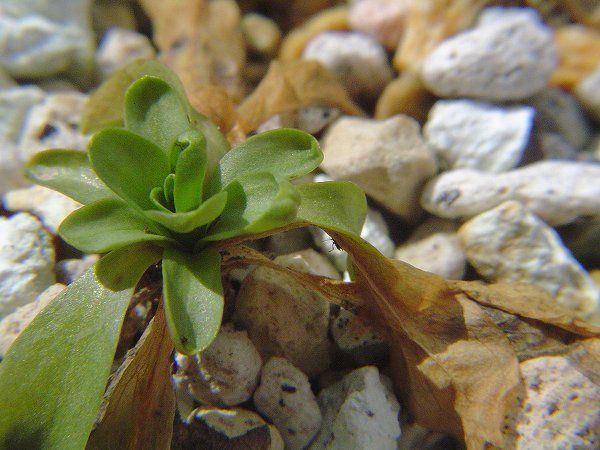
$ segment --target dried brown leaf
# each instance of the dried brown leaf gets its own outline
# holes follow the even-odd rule
[[[238,122],[242,130],[247,133],[254,130],[262,123],[274,115],[296,110],[301,107],[313,105],[318,105],[335,107],[350,115],[360,115],[365,114],[349,98],[339,81],[317,61],[298,60],[285,62],[273,61],[266,76],[255,90],[238,108]]]
[[[517,357],[505,335],[478,305],[463,295],[456,295],[442,278],[419,270],[407,264],[385,258],[372,247],[350,237],[329,230],[327,231],[353,258],[357,281],[379,310],[394,338],[392,352],[395,370],[393,376],[396,385],[403,393],[417,422],[434,429],[449,432],[458,437],[463,436],[468,448],[478,449],[490,444],[502,448],[504,441],[502,429],[506,416],[517,407],[517,396],[523,389]]]
[[[593,336],[600,335],[600,328],[576,318],[573,313],[556,302],[552,296],[545,290],[539,287],[523,283],[498,283],[487,285],[478,281],[449,281],[448,283],[451,289],[464,294],[472,300],[486,306],[490,306],[523,317],[540,321],[563,329],[582,336]]]
[[[427,117],[428,111],[435,101],[435,97],[426,90],[419,76],[410,72],[405,72],[388,84],[378,99],[375,110],[375,118],[379,120],[384,119],[399,114],[406,114],[420,121],[424,121]]]
[[[558,55],[558,65],[551,78],[550,83],[555,86],[559,86],[565,89],[570,90],[576,86],[579,82],[592,73],[600,62],[600,31],[580,25],[566,25],[555,30],[554,37]]]
[[[307,43],[314,37],[321,32],[338,30],[339,31],[347,30],[349,28],[348,17],[348,6],[339,6],[341,7],[332,8],[322,11],[312,17],[302,25],[288,33],[281,44],[279,56],[282,61],[287,61],[299,59]]]
[[[124,362],[112,379],[106,392],[97,425],[88,442],[87,449],[169,449],[175,412],[175,395],[170,379],[171,354],[174,348],[168,333],[163,310],[161,306],[152,321],[136,345],[128,354]]]
[[[209,2],[204,0],[142,0],[142,6],[154,24],[154,40],[160,51],[159,59],[176,72],[190,95],[200,86],[216,85],[222,87],[237,102],[244,96],[241,74],[246,61],[246,51],[241,26],[241,16],[239,8],[233,0],[217,0]]]

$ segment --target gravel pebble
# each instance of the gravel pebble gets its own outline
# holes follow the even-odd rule
[[[302,58],[318,60],[338,78],[352,97],[372,99],[377,97],[394,76],[384,48],[373,38],[363,33],[349,32],[328,31],[319,34],[309,41],[303,51]]]
[[[527,396],[516,425],[518,436],[515,448],[521,450],[538,448],[559,449],[591,449],[600,447],[600,416],[597,409],[600,404],[600,391],[593,374],[589,374],[569,358],[562,356],[546,356],[525,361],[519,366],[527,389]]]
[[[13,312],[17,308],[33,301],[46,289],[55,283],[54,266],[55,254],[51,235],[47,232],[36,218],[26,213],[19,213],[8,218],[0,217],[0,319]]]
[[[441,169],[471,168],[484,171],[501,172],[514,168],[519,162],[529,141],[535,113],[534,108],[522,106],[503,107],[471,100],[439,100],[429,112],[429,118],[423,129],[425,140],[435,153]]]
[[[394,254],[394,258],[405,262],[419,269],[439,275],[447,279],[462,279],[466,269],[466,257],[459,238],[456,232],[458,226],[452,222],[442,219],[432,218],[417,228],[405,243],[397,248]]]
[[[401,433],[398,420],[399,404],[391,390],[384,384],[377,368],[373,366],[367,366],[352,371],[339,382],[325,388],[318,394],[318,401],[323,413],[323,424],[320,431],[310,449],[315,450],[327,449],[332,450],[363,449],[397,450],[397,441]]]
[[[258,267],[243,280],[236,301],[234,319],[247,329],[249,337],[265,360],[273,356],[283,356],[310,377],[316,376],[327,369],[331,362],[331,343],[328,337],[329,313],[329,304],[319,293],[302,286],[289,276],[265,267]],[[305,256],[286,255],[275,258],[276,263],[318,275],[328,276],[336,272],[324,256],[319,255],[313,251],[323,263],[318,265],[309,262]],[[321,272],[322,267],[329,267],[326,273]]]
[[[96,52],[96,63],[101,73],[105,78],[118,69],[135,60],[141,58],[154,58],[156,53],[148,37],[135,31],[116,27],[107,30],[103,37]]]
[[[594,71],[594,72],[589,75],[577,84],[575,88],[574,93],[583,106],[587,109],[596,120],[600,122],[600,62]]]
[[[469,169],[459,169],[443,173],[429,182],[424,189],[421,199],[422,207],[434,215],[446,218],[470,217],[490,209],[507,200],[516,200],[522,203],[535,214],[551,225],[562,225],[573,221],[580,216],[600,215],[600,164],[588,162],[554,161],[542,161],[507,172],[498,174],[486,173]]]
[[[11,345],[21,332],[22,330],[26,328],[36,315],[58,295],[66,286],[62,284],[58,283],[52,285],[45,290],[32,302],[18,308],[12,313],[4,317],[0,322],[0,362]]]
[[[344,354],[349,355],[358,365],[376,364],[380,364],[385,362],[387,358],[389,349],[388,344],[385,339],[374,327],[362,320],[352,312],[341,308],[332,319],[331,324],[331,334],[334,341],[338,347]]]
[[[586,272],[563,245],[557,233],[518,202],[510,201],[477,216],[464,224],[458,231],[469,261],[484,279],[494,282],[525,282],[540,286],[554,296],[557,302],[573,311],[579,318],[600,325],[600,291]]]
[[[427,87],[438,96],[458,96],[493,101],[520,100],[535,94],[546,86],[557,63],[556,51],[554,47],[552,31],[542,23],[541,19],[535,10],[527,8],[488,8],[483,12],[477,27],[459,34],[444,41],[424,60],[422,71],[423,79]]]
[[[254,403],[258,411],[270,420],[277,428],[285,441],[286,449],[299,450],[307,446],[320,428],[322,418],[321,413],[307,376],[295,367],[284,358],[273,357],[263,366],[260,384],[254,394]]]
[[[395,50],[401,38],[404,31],[404,25],[409,12],[410,0],[358,0],[351,3],[348,15],[349,24],[354,31],[363,32],[373,37],[389,50]]]
[[[251,397],[258,383],[262,362],[260,355],[252,343],[245,331],[238,331],[230,324],[223,325],[216,338],[206,350],[196,355],[188,356],[180,354],[176,354],[177,371],[173,378],[174,383],[178,389],[186,391],[200,403],[205,404],[223,406],[233,406],[244,402]]]
[[[53,234],[57,234],[57,231],[60,224],[69,214],[79,208],[81,204],[56,191],[40,186],[31,186],[33,187],[10,191],[3,196],[3,204],[4,208],[10,211],[22,211],[29,212],[38,217],[42,222]]]
[[[436,171],[436,164],[434,156],[422,139],[418,123],[413,119],[407,116],[398,115],[382,121],[350,117],[342,117],[330,127],[322,142],[324,157],[321,167],[329,175],[335,179],[352,181],[364,189],[367,194],[382,204],[385,208],[409,221],[415,221],[422,212],[417,202],[422,183]]]

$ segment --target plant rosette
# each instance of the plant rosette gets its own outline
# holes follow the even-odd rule
[[[140,77],[126,89],[122,127],[104,128],[93,135],[87,153],[73,150],[49,150],[36,154],[26,166],[26,176],[36,183],[62,193],[84,205],[64,219],[58,232],[64,241],[83,252],[105,254],[88,273],[67,288],[52,304],[38,315],[15,342],[0,366],[0,385],[13,392],[10,398],[22,398],[25,404],[15,409],[11,419],[0,419],[0,443],[15,446],[44,444],[48,448],[84,448],[103,395],[129,298],[143,273],[152,265],[162,260],[163,307],[168,330],[176,350],[187,355],[201,352],[215,339],[221,324],[224,302],[221,275],[222,251],[248,238],[276,233],[287,227],[325,222],[344,233],[359,234],[367,210],[364,193],[351,182],[291,184],[292,179],[312,172],[324,158],[315,137],[295,129],[279,129],[256,135],[231,149],[217,127],[191,107],[177,78],[158,64],[153,74]],[[9,379],[24,371],[31,371],[27,379]],[[2,410],[11,401],[0,396]],[[47,376],[59,385],[48,386]]]

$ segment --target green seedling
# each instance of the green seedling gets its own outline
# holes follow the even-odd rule
[[[223,288],[221,278],[221,252],[230,243],[237,245],[243,238],[274,233],[295,224],[326,225],[331,229],[353,234],[359,233],[367,207],[362,191],[349,182],[291,184],[292,179],[312,172],[323,158],[317,141],[309,134],[293,129],[281,129],[259,134],[231,149],[217,127],[193,109],[171,74],[167,77],[144,75],[126,89],[122,127],[104,128],[92,136],[87,153],[71,150],[50,150],[37,154],[28,164],[25,172],[32,181],[60,192],[83,204],[60,224],[59,233],[63,240],[83,252],[105,254],[91,271],[70,286],[40,313],[12,346],[0,368],[0,448],[83,448],[93,425],[110,370],[127,305],[136,284],[149,266],[161,261],[165,318],[175,349],[188,355],[203,351],[212,341],[220,328],[223,311]]]

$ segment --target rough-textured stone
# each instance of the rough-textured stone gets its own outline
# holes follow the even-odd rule
[[[535,112],[533,108],[521,106],[505,107],[469,100],[439,100],[430,111],[429,118],[423,129],[426,142],[435,153],[441,169],[471,168],[484,171],[501,172],[515,167],[521,159],[529,140]]]
[[[283,358],[273,357],[263,366],[260,384],[254,394],[253,399],[257,410],[272,422],[280,432],[285,442],[287,450],[299,450],[305,448],[320,429],[322,415],[306,375]]]
[[[238,331],[229,324],[223,326],[215,339],[207,349],[197,355],[189,356],[176,354],[177,372],[172,378],[175,384],[179,390],[186,391],[198,401],[204,404],[223,406],[233,406],[244,402],[250,398],[258,383],[262,361],[260,355],[248,337],[246,331]]]
[[[404,31],[404,24],[409,12],[410,0],[360,0],[352,2],[348,15],[349,24],[353,30],[365,33],[373,37],[382,44],[389,50],[395,50],[401,38]]]
[[[442,96],[461,96],[493,101],[519,100],[535,94],[545,87],[557,63],[556,51],[553,44],[552,31],[542,23],[538,14],[533,9],[517,8],[489,8],[483,14],[477,27],[459,34],[444,41],[424,60],[422,73],[425,84],[436,94]]]
[[[14,87],[0,90],[0,162],[0,193],[22,186],[26,184],[21,172],[22,159],[19,153],[18,145],[21,135],[24,122],[30,109],[44,98],[44,92],[36,86],[24,86],[22,87]]]
[[[99,256],[94,254],[86,255],[80,259],[75,258],[58,261],[55,266],[55,270],[57,279],[60,283],[70,284],[81,276],[84,272],[98,261]]]
[[[280,128],[296,128],[315,135],[319,133],[338,118],[341,112],[336,108],[325,106],[314,105],[312,106],[302,107],[297,110],[275,115],[271,117],[260,125],[257,129],[257,133],[261,133],[267,131]]]
[[[49,287],[40,294],[36,300],[18,308],[12,313],[4,317],[0,322],[0,361],[4,356],[8,349],[21,332],[45,306],[52,300],[66,287],[62,284],[57,283]]]
[[[217,449],[241,449],[264,450],[284,450],[284,444],[280,434],[274,426],[267,424],[257,413],[241,408],[222,409],[209,407],[200,407],[192,411],[185,424],[180,425],[180,430],[174,430],[179,441],[173,448],[186,449],[196,448]]]
[[[534,97],[531,101],[532,106],[536,108],[536,124],[539,130],[556,134],[562,137],[564,141],[576,149],[582,148],[591,137],[591,130],[581,107],[575,98],[570,94],[560,89],[555,88],[551,88],[543,91]]]
[[[434,273],[448,279],[461,279],[464,275],[466,267],[466,257],[459,239],[456,233],[458,226],[452,222],[441,219],[434,218],[425,222],[417,228],[405,243],[396,249],[394,257],[422,270]]]
[[[560,225],[568,223],[580,216],[600,215],[600,165],[588,162],[554,161],[542,161],[504,173],[498,174],[485,173],[468,169],[460,169],[443,173],[429,182],[424,189],[421,199],[422,206],[428,211],[438,216],[448,218],[470,217],[492,208],[507,200],[517,200],[538,216],[551,225]]]
[[[515,447],[520,450],[534,449],[591,449],[600,447],[600,416],[597,409],[600,404],[600,392],[596,381],[573,361],[563,356],[546,356],[521,362],[520,368],[527,390],[525,402],[517,421],[516,428],[518,435]]]
[[[131,30],[116,27],[108,30],[102,39],[96,53],[96,60],[98,68],[104,77],[109,75],[126,64],[140,58],[153,58],[155,55],[155,51],[150,41],[146,36]]]
[[[329,304],[318,293],[307,289],[288,276],[265,267],[259,267],[243,280],[237,299],[234,318],[248,330],[248,335],[265,360],[272,356],[281,356],[286,358],[295,366],[311,377],[315,376],[327,369],[331,361],[331,344],[328,338]],[[327,263],[318,266],[307,261],[306,257],[296,254],[280,256],[274,262],[299,270],[323,276],[331,276],[332,272],[337,274],[325,258],[311,251]],[[325,267],[329,267],[326,272],[321,271]]]
[[[313,450],[327,449],[331,450],[368,449],[395,450],[401,433],[398,420],[399,404],[389,387],[384,384],[377,368],[372,365],[355,370],[345,376],[343,380],[324,389],[318,394],[318,401],[323,413],[323,426],[309,449]]]
[[[8,218],[0,217],[0,318],[10,314],[18,307],[34,301],[45,289],[55,283],[55,277],[53,271],[55,255],[51,236],[36,218],[26,213],[20,213]]]
[[[4,208],[10,211],[20,211],[29,212],[38,217],[47,228],[56,235],[58,227],[65,217],[82,205],[53,190],[40,186],[33,186],[33,187],[10,191],[3,196],[3,204]]]
[[[15,78],[42,78],[67,72],[81,79],[89,79],[93,68],[94,37],[90,26],[92,0],[55,0],[51,1],[29,0],[3,0],[0,15],[0,65]]]
[[[580,82],[576,85],[574,92],[580,102],[594,117],[598,121],[600,121],[600,65],[599,63],[594,71]]]
[[[325,172],[335,179],[352,181],[364,189],[366,193],[392,212],[397,214],[408,220],[415,220],[420,213],[418,198],[421,186],[425,179],[434,174],[436,170],[435,158],[422,139],[417,122],[406,116],[395,116],[382,121],[358,118],[346,117],[340,119],[330,127],[323,140],[324,159],[321,166]]]
[[[394,76],[384,49],[376,40],[365,34],[353,32],[345,32],[329,31],[319,34],[309,41],[302,54],[302,59],[314,59],[319,61],[339,79],[352,97],[375,99]]]
[[[249,13],[242,16],[241,26],[245,41],[248,47],[252,50],[262,55],[271,56],[277,51],[281,38],[281,32],[276,22],[265,16],[254,13]]]
[[[385,362],[389,350],[388,345],[384,338],[376,329],[352,312],[341,308],[331,322],[331,334],[334,341],[340,350],[345,354],[349,355],[356,363],[361,365],[372,364],[379,364]]]
[[[589,275],[572,256],[570,252],[564,247],[557,233],[519,203],[510,201],[479,215],[464,224],[458,231],[469,261],[481,276],[490,281],[517,282],[525,282],[537,285],[545,289],[554,296],[557,302],[570,309],[579,317],[600,325],[600,291],[595,285]]]
[[[89,137],[81,134],[79,130],[80,118],[88,95],[73,91],[49,94],[45,97],[44,101],[32,107],[28,114],[20,141],[20,151],[21,157],[24,161],[37,152],[51,148],[57,148],[85,150]]]

